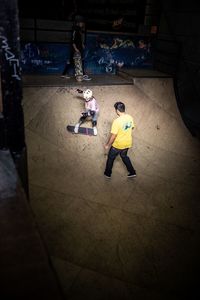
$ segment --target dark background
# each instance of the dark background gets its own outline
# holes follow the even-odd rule
[[[137,32],[139,25],[143,23],[144,19],[146,5],[146,0],[84,0],[86,1],[79,0],[75,0],[71,1],[63,0],[54,1],[50,2],[44,1],[42,3],[38,1],[26,2],[19,0],[19,7],[20,17],[25,18],[37,18],[55,20],[64,20],[73,21],[75,15],[80,15],[84,16],[87,23],[87,28],[94,30],[113,30],[112,25],[113,21],[119,19],[117,18],[123,17],[123,26],[122,31],[126,31]],[[158,6],[158,1],[151,1],[150,6]]]

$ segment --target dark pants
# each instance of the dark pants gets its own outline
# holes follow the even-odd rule
[[[71,66],[73,66],[73,52],[72,54],[71,52],[70,57],[69,63],[66,63],[65,66],[64,71],[63,69],[62,75],[70,74],[69,73],[69,69],[70,71]]]
[[[119,149],[112,147],[111,147],[109,151],[107,161],[105,170],[104,174],[108,176],[111,176],[112,172],[112,169],[114,161],[118,154],[119,154],[128,171],[130,174],[134,174],[136,173],[131,162],[129,157],[127,156],[128,148],[124,149]]]
[[[92,122],[92,125],[93,127],[97,125],[97,123],[98,113],[93,114],[95,115],[89,116],[88,116],[86,112],[84,116],[81,116],[80,120],[79,118],[79,123],[80,125],[85,122],[88,118],[90,118]]]
[[[69,70],[71,67],[71,62],[68,64],[66,63],[65,67],[62,73],[62,75],[64,75],[69,74]]]

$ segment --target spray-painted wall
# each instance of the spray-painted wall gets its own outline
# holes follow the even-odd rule
[[[87,37],[87,47],[85,55],[86,67],[90,73],[115,73],[117,68],[124,68],[122,67],[131,68],[135,67],[140,68],[148,68],[152,67],[152,56],[151,49],[150,40],[144,37],[123,35],[95,34],[89,34]]]
[[[88,33],[86,37],[86,46],[84,56],[84,64],[86,72],[90,74],[115,73],[118,68],[152,68],[153,63],[152,60],[152,55],[151,42],[149,37],[128,35],[124,35],[104,33]],[[22,70],[26,73],[41,73],[46,74],[61,73],[66,63],[70,63],[70,45],[61,43],[44,43],[40,42],[36,43],[32,42],[28,43],[21,43],[21,62]],[[72,65],[70,72],[73,73],[73,67]]]

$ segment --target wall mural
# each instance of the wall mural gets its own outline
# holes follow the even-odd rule
[[[148,37],[123,35],[100,33],[88,33],[86,40],[86,46],[84,56],[84,61],[85,69],[88,74],[97,74],[110,73],[115,74],[117,69],[124,68],[152,68],[153,64],[152,59],[152,53],[151,42]],[[70,44],[48,43],[22,43],[21,48],[21,66],[24,73],[41,73],[45,74],[62,73],[65,63],[70,63]],[[73,66],[71,69],[71,73],[73,73]]]
[[[70,47],[64,44],[50,43],[29,43],[21,43],[21,65],[23,73],[33,73],[46,74],[60,73],[62,70],[66,61],[67,61],[70,55]]]
[[[87,46],[85,55],[85,59],[86,69],[92,73],[115,73],[118,68],[124,68],[122,67],[131,68],[152,68],[152,57],[151,44],[149,39],[143,37],[129,36],[124,35],[120,36],[118,35],[98,34],[88,34],[86,44]]]

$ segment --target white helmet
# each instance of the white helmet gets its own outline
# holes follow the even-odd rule
[[[83,93],[83,96],[86,101],[88,101],[92,98],[93,94],[91,90],[90,89],[86,89]]]

